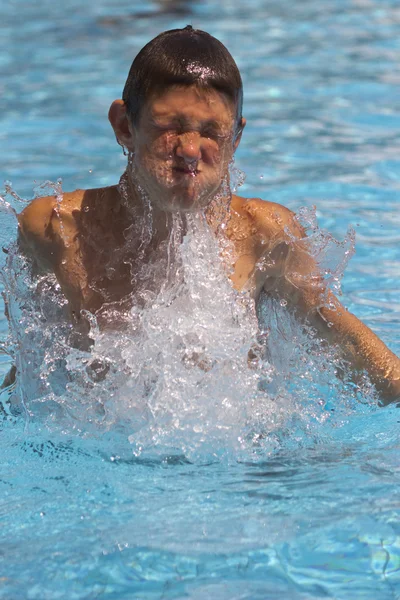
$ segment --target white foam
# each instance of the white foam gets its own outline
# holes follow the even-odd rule
[[[335,349],[330,349],[316,337],[311,328],[301,324],[276,300],[263,296],[256,311],[249,295],[234,291],[221,258],[221,245],[202,214],[188,214],[184,229],[180,218],[174,217],[171,234],[142,281],[158,280],[148,296],[142,288],[142,302],[123,315],[114,312],[115,328],[99,328],[95,318],[90,316],[93,345],[90,350],[79,350],[66,314],[66,303],[54,278],[50,275],[33,281],[29,274],[29,263],[14,249],[2,274],[9,304],[11,339],[8,344],[18,367],[18,385],[13,397],[14,404],[22,403],[27,419],[39,419],[50,429],[62,429],[66,434],[99,435],[115,428],[129,439],[134,454],[183,452],[190,460],[202,455],[217,456],[228,453],[235,457],[274,450],[284,443],[313,443],[326,434],[322,424],[332,418],[332,406],[336,412],[335,426],[339,426],[344,417],[365,394],[372,393],[367,383],[363,393],[351,386],[348,380],[338,381],[336,374],[341,365]],[[312,212],[303,209],[299,217],[310,233],[310,247],[320,264],[329,258],[326,274],[336,288],[354,243],[350,234],[342,244],[318,229]],[[332,263],[332,247],[336,253]],[[116,308],[109,306],[109,315]]]

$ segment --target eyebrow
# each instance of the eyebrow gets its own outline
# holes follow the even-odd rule
[[[155,126],[163,126],[167,125],[178,126],[184,129],[191,125],[191,120],[184,116],[174,116],[173,118],[169,119],[167,115],[153,115],[151,120]],[[200,124],[205,128],[211,128],[217,130],[222,130],[226,129],[226,124],[214,119],[208,119]]]
[[[172,118],[167,115],[159,114],[161,115],[153,115],[152,118],[153,123],[157,125],[164,122],[175,126],[177,125],[181,127],[184,127],[190,124],[189,120],[186,117],[182,116],[176,116],[172,117]]]

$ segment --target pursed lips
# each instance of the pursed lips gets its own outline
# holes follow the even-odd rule
[[[193,176],[195,176],[199,174],[201,172],[197,169],[195,169],[188,167],[190,166],[174,166],[173,169],[176,172],[186,174]]]

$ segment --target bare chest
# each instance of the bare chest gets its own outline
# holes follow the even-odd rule
[[[68,251],[64,254],[60,271],[65,295],[76,308],[96,312],[111,304],[116,310],[127,310],[135,303],[140,303],[142,294],[156,294],[160,285],[167,275],[173,277],[167,270],[171,268],[165,247],[145,243],[139,226],[127,226],[126,221],[113,219],[111,214],[96,218],[81,218]],[[257,268],[260,251],[255,229],[245,220],[237,217],[232,219],[225,233],[230,242],[230,255],[225,257],[227,261],[233,286],[239,290],[247,289],[257,293],[262,285]]]

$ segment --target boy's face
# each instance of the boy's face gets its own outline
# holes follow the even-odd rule
[[[178,210],[185,211],[196,210],[206,207],[218,191],[224,178],[228,172],[228,167],[240,138],[237,131],[234,107],[224,95],[209,89],[202,89],[195,86],[187,87],[178,86],[168,89],[160,95],[151,97],[142,108],[138,125],[130,127],[132,134],[133,167],[139,184],[148,194],[152,203],[167,211]]]

